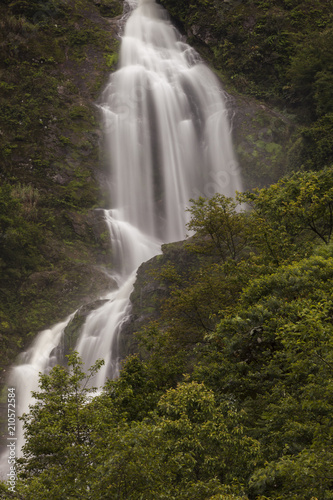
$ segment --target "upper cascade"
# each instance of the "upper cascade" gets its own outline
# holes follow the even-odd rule
[[[147,234],[168,242],[185,238],[186,210],[189,199],[201,196],[212,196],[216,191],[233,197],[236,190],[241,190],[241,182],[238,168],[234,157],[228,120],[223,91],[218,80],[191,47],[183,42],[180,35],[170,22],[166,11],[151,0],[141,0],[127,21],[121,45],[119,68],[112,76],[103,96],[107,140],[109,145],[112,178],[111,199],[121,219],[128,222]]]

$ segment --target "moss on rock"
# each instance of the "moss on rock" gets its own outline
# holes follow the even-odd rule
[[[1,346],[0,365],[3,370],[27,344],[38,331],[60,320],[82,304],[95,299],[110,286],[110,280],[102,268],[110,265],[111,248],[103,215],[97,208],[105,206],[107,195],[101,187],[107,174],[100,153],[101,132],[99,111],[94,104],[107,80],[110,69],[107,58],[115,58],[119,47],[115,25],[104,16],[120,15],[122,8],[120,0],[95,2],[86,0],[64,2],[56,0],[26,2],[18,0],[0,3],[0,147],[1,174],[0,205],[6,216],[0,219],[0,338]]]

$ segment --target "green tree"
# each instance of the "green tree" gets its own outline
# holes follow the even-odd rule
[[[259,495],[276,499],[291,498],[296,499],[331,498],[333,463],[331,453],[332,422],[331,417],[333,400],[331,396],[333,363],[332,326],[332,309],[331,291],[333,282],[332,245],[318,247],[314,256],[292,264],[279,267],[274,272],[251,280],[241,295],[235,311],[219,323],[215,332],[206,336],[209,341],[206,355],[195,367],[193,377],[204,382],[223,398],[229,397],[238,408],[246,411],[245,432],[260,441],[263,461],[255,471],[250,482],[251,499]]]
[[[316,172],[299,172],[281,179],[278,183],[266,188],[240,194],[237,198],[242,202],[247,203],[252,210],[253,226],[258,228],[252,232],[253,242],[261,252],[271,258],[277,264],[286,260],[293,260],[309,254],[315,244],[321,241],[328,244],[332,235],[333,225],[333,168],[329,168]]]
[[[103,434],[104,444],[103,458],[96,472],[96,480],[91,490],[92,498],[144,499],[149,500],[175,499],[204,500],[220,493],[242,494],[241,479],[251,471],[259,452],[258,443],[244,434],[242,423],[243,416],[227,405],[221,406],[216,403],[213,393],[200,384],[185,381],[167,392],[161,397],[154,412],[141,422],[125,423],[121,426],[113,427],[107,435]]]
[[[291,60],[291,64],[288,72],[291,82],[291,90],[294,94],[294,99],[310,104],[312,108],[316,112],[318,117],[333,112],[333,94],[332,90],[333,56],[333,28],[328,29],[309,37],[307,44],[303,44],[299,46],[297,52]]]
[[[41,375],[40,392],[33,393],[37,401],[32,407],[29,414],[23,416],[25,427],[26,443],[23,450],[24,456],[20,463],[20,469],[17,498],[44,500],[50,490],[54,499],[70,498],[136,500],[140,498],[147,500],[178,499],[201,500],[226,494],[226,498],[246,498],[243,491],[242,480],[251,474],[259,455],[259,446],[257,441],[247,436],[243,426],[244,415],[228,403],[221,404],[216,401],[213,392],[203,385],[188,380],[152,399],[154,389],[145,378],[145,369],[136,358],[131,358],[126,364],[119,380],[108,383],[104,391],[94,399],[86,384],[102,363],[98,361],[89,371],[86,377],[82,371],[82,362],[75,353],[69,356],[69,370],[56,365],[49,375]],[[142,396],[145,391],[152,402],[147,405]]]
[[[23,458],[19,462],[21,485],[19,491],[23,493],[27,499],[45,499],[51,489],[53,499],[74,498],[87,498],[87,482],[93,471],[93,465],[91,461],[91,439],[92,423],[95,417],[91,410],[91,401],[94,390],[87,386],[89,381],[99,369],[103,362],[98,360],[85,374],[82,369],[82,362],[76,352],[68,356],[68,369],[61,366],[55,366],[49,375],[40,375],[40,392],[32,393],[37,402],[30,407],[30,412],[22,416],[26,441],[23,447]]]
[[[242,210],[236,211],[237,203],[231,198],[226,197],[221,194],[216,194],[212,198],[208,199],[200,197],[198,200],[191,199],[192,206],[188,210],[191,215],[191,219],[187,226],[190,231],[195,231],[195,234],[189,244],[192,250],[209,254],[214,254],[214,250],[223,261],[229,258],[234,259],[238,259],[241,255],[248,242],[247,224],[247,220],[246,216]]]

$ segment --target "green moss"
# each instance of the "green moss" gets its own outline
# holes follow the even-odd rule
[[[202,0],[196,0],[190,3],[185,0],[159,0],[181,25],[189,40],[217,70],[221,70],[235,89],[248,95],[285,106],[287,102],[290,107],[297,106],[303,112],[308,114],[314,107],[317,98],[317,110],[321,111],[321,105],[323,101],[325,114],[331,101],[331,71],[326,69],[331,66],[332,26],[332,19],[329,6],[325,0],[320,0],[314,5],[312,0],[291,3],[281,2],[277,3],[272,0],[245,2],[216,0],[207,4]],[[316,94],[316,81],[320,82],[321,93]]]
[[[274,156],[280,154],[282,151],[282,147],[280,144],[272,143],[266,143],[265,146],[266,151],[270,154],[273,154]]]
[[[118,54],[107,54],[103,57],[105,57],[107,67],[110,68],[111,68],[117,64],[118,60]]]
[[[102,204],[97,178],[100,174],[98,117],[93,104],[109,73],[104,54],[113,59],[119,43],[114,37],[109,23],[101,17],[99,7],[89,0],[76,2],[15,1],[0,4],[0,154],[1,158],[0,217],[0,365],[3,369],[31,339],[40,330],[62,319],[87,299],[92,300],[110,285],[108,278],[95,267],[109,265],[110,245],[107,238],[98,236],[107,230],[102,220],[97,231],[91,209]]]
[[[119,0],[98,0],[100,1],[96,2],[98,7],[99,7],[101,14],[102,15],[106,17],[115,17],[122,14],[123,10],[123,5],[121,1]]]
[[[69,112],[69,116],[73,119],[84,119],[89,120],[91,119],[91,115],[87,107],[82,105],[74,105],[70,108]]]

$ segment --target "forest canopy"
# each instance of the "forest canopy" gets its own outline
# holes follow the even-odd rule
[[[78,353],[73,352],[68,359],[68,367],[56,366],[49,375],[42,375],[35,403],[23,418],[26,435],[23,458],[19,460],[19,479],[16,498],[43,500],[52,483],[52,498],[187,499],[333,499],[332,412],[333,326],[333,248],[330,238],[332,227],[330,184],[332,168],[316,173],[302,172],[282,179],[277,184],[255,192],[239,194],[237,203],[219,194],[209,199],[192,200],[188,227],[197,231],[186,243],[186,253],[196,256],[187,269],[173,261],[165,265],[154,279],[163,282],[168,292],[161,305],[160,317],[138,333],[139,341],[138,355],[130,356],[124,363],[119,379],[108,382],[98,396],[82,382],[94,376],[100,362],[85,376]]]

